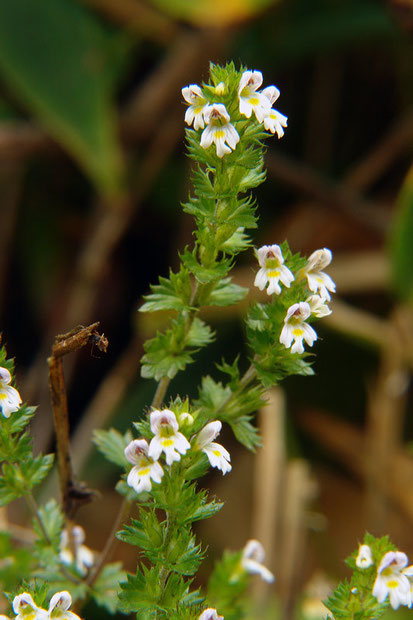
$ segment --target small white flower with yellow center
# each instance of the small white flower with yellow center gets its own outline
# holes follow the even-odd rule
[[[222,616],[218,615],[218,613],[216,609],[212,608],[207,608],[209,609],[204,610],[199,617],[198,620],[224,620],[224,616]]]
[[[204,114],[205,109],[208,103],[204,96],[200,87],[196,84],[192,84],[182,89],[182,94],[186,102],[190,104],[185,113],[185,121],[189,126],[193,124],[195,130],[202,129],[205,127]]]
[[[359,546],[358,554],[355,562],[357,567],[361,569],[366,569],[373,565],[372,551],[368,545],[363,544]]]
[[[294,276],[290,270],[283,264],[284,260],[281,249],[277,244],[269,246],[265,245],[258,249],[257,254],[258,260],[261,268],[256,275],[254,283],[260,290],[264,290],[268,282],[267,294],[270,295],[274,293],[281,294],[281,289],[279,282],[288,288],[294,280]]]
[[[286,128],[288,119],[285,115],[282,114],[278,111],[272,108],[273,103],[278,99],[280,92],[275,86],[269,86],[262,91],[262,94],[266,96],[270,103],[271,108],[270,109],[264,118],[264,128],[272,133],[277,133],[279,139],[284,135],[284,128]]]
[[[207,424],[199,433],[196,438],[194,446],[196,450],[200,450],[205,453],[212,467],[215,467],[221,470],[224,475],[232,469],[230,462],[230,454],[224,447],[214,441],[220,432],[223,424],[219,421],[214,421]]]
[[[32,596],[28,593],[25,592],[15,597],[12,604],[13,610],[16,615],[15,620],[48,620],[49,616],[47,611],[38,607],[34,602]]]
[[[400,605],[412,606],[412,598],[410,590],[410,583],[408,577],[413,576],[413,566],[407,567],[408,561],[406,554],[398,551],[389,551],[383,557],[377,571],[377,576],[373,588],[373,596],[382,604],[389,594],[390,605],[396,610]]]
[[[50,619],[56,618],[62,620],[81,620],[78,615],[68,610],[72,603],[72,598],[69,592],[65,591],[62,591],[57,593],[51,598],[48,611]]]
[[[207,126],[202,133],[200,143],[201,147],[205,149],[215,143],[217,156],[220,158],[234,150],[240,138],[235,128],[230,122],[230,117],[224,105],[222,104],[213,104],[207,106],[204,112],[204,116]]]
[[[311,310],[311,314],[318,318],[322,318],[331,314],[333,312],[326,303],[326,299],[321,297],[318,295],[313,295],[306,299],[306,301],[309,305]]]
[[[312,253],[308,259],[307,265],[303,268],[302,272],[307,279],[309,288],[313,293],[317,293],[319,291],[320,296],[329,301],[332,298],[329,292],[336,292],[336,287],[334,281],[325,273],[322,270],[330,264],[332,260],[332,253],[328,248],[323,248]]]
[[[262,564],[265,558],[265,552],[261,543],[257,540],[251,539],[246,544],[243,550],[241,562],[242,567],[247,573],[258,574],[262,577],[262,579],[268,583],[272,583],[276,577]]]
[[[133,488],[138,493],[145,491],[151,491],[152,485],[151,479],[156,483],[160,483],[164,473],[160,464],[148,455],[148,443],[144,438],[138,440],[134,440],[125,448],[124,453],[128,461],[134,465],[130,471],[127,478],[127,484]]]
[[[10,385],[11,381],[11,375],[8,369],[0,367],[0,406],[3,416],[7,418],[14,412],[18,410],[22,402],[19,392],[15,388]]]
[[[175,414],[171,411],[166,409],[162,411],[156,410],[150,414],[151,429],[154,436],[149,445],[148,456],[156,462],[164,451],[167,465],[171,465],[175,461],[179,461],[182,455],[184,455],[190,447],[190,444],[183,434],[178,432],[179,426]]]
[[[286,348],[291,348],[291,353],[304,353],[303,339],[311,347],[317,338],[315,330],[305,322],[311,315],[311,310],[310,305],[306,302],[300,302],[292,305],[288,310],[284,322],[284,326],[281,332],[279,340]],[[293,346],[291,346],[294,340]]]
[[[263,122],[265,117],[270,113],[271,105],[269,98],[264,93],[257,90],[261,85],[263,80],[262,73],[259,71],[244,71],[241,77],[238,89],[239,101],[239,109],[240,113],[248,118],[250,118],[253,111],[259,123]]]
[[[75,526],[72,528],[73,546],[73,551],[72,551],[69,540],[68,532],[66,529],[62,531],[60,542],[60,551],[59,556],[63,563],[67,565],[75,564],[76,568],[81,575],[86,575],[88,571],[94,564],[94,556],[92,551],[87,546],[83,544],[85,540],[85,532],[81,526]]]

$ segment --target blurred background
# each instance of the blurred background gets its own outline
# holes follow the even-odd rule
[[[267,550],[267,564],[277,576],[271,593],[256,584],[254,595],[267,611],[253,617],[314,619],[324,617],[318,602],[347,571],[343,561],[368,531],[377,535],[390,534],[395,544],[413,558],[413,430],[410,379],[413,362],[413,171],[411,165],[413,134],[413,5],[411,0],[131,0],[0,0],[0,326],[9,355],[16,358],[18,384],[24,400],[40,406],[32,428],[36,451],[54,450],[54,433],[47,383],[47,358],[56,335],[97,320],[110,343],[107,355],[91,348],[65,360],[72,433],[73,463],[79,478],[100,491],[100,497],[77,513],[92,549],[102,549],[121,500],[113,489],[121,473],[103,460],[91,443],[92,429],[112,426],[124,432],[151,401],[156,383],[138,377],[143,341],[163,325],[163,317],[136,313],[148,286],[178,264],[178,252],[192,242],[192,221],[179,207],[189,191],[190,164],[185,157],[182,87],[208,78],[208,62],[229,62],[263,72],[265,85],[275,84],[282,91],[276,107],[290,119],[283,140],[269,139],[267,155],[268,181],[257,191],[260,225],[253,238],[256,246],[288,240],[293,250],[307,254],[326,246],[335,254],[329,273],[338,285],[332,315],[319,324],[314,377],[291,378],[269,395],[269,404],[258,415],[264,446],[255,457],[235,442],[229,433],[222,440],[232,454],[233,472],[224,478],[212,472],[206,484],[226,505],[218,516],[201,526],[199,534],[210,549],[199,579],[202,584],[223,548],[240,549],[251,536],[262,540]],[[214,363],[224,356],[230,363],[241,350],[244,311],[259,292],[255,290],[242,308],[211,310],[207,316],[218,337],[170,387],[169,393],[193,396],[202,373],[220,377]],[[236,282],[251,287],[257,266],[252,251],[241,257],[233,274]],[[27,514],[18,502],[2,518],[7,527],[27,524]],[[117,554],[133,572],[137,561],[133,550],[119,544]],[[52,480],[41,490],[39,501],[58,493]],[[85,618],[107,617],[90,606]]]

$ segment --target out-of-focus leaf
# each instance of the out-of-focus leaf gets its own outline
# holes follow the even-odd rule
[[[390,252],[392,283],[397,295],[404,301],[413,301],[413,167],[412,165],[399,195],[393,228],[390,237]]]
[[[220,26],[248,19],[252,17],[272,4],[276,4],[278,0],[227,0],[225,3],[220,0],[151,0],[154,5],[177,18],[186,20],[196,24],[206,26],[218,25]]]
[[[102,191],[109,194],[117,191],[120,183],[121,169],[121,160],[116,138],[109,92],[109,83],[112,76],[109,38],[93,15],[74,0],[13,0],[0,0],[0,71],[3,78],[25,107],[35,114],[53,135],[78,161]]]

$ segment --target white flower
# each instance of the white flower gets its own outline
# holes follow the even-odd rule
[[[322,318],[331,314],[333,312],[326,303],[326,299],[321,297],[318,295],[313,295],[306,299],[306,301],[309,305],[311,310],[311,314],[312,314],[318,318]]]
[[[270,295],[275,292],[278,296],[281,292],[279,281],[288,288],[294,279],[292,272],[283,264],[284,260],[281,249],[277,244],[269,246],[265,245],[258,249],[257,255],[261,269],[257,272],[254,283],[260,290],[264,290],[268,282],[267,294]]]
[[[164,473],[160,464],[152,459],[148,454],[148,443],[144,438],[138,440],[134,440],[125,448],[124,453],[128,461],[134,465],[130,471],[127,478],[127,484],[133,488],[138,493],[151,490],[152,486],[151,479],[156,483],[160,483]]]
[[[279,139],[284,135],[284,129],[287,125],[288,118],[287,117],[271,107],[266,114],[264,118],[264,128],[272,133],[277,133]],[[281,92],[274,86],[269,86],[262,91],[262,94],[266,96],[269,101],[271,106],[278,98]]]
[[[85,540],[85,532],[81,526],[75,526],[72,528],[73,546],[73,552],[70,545],[68,533],[66,529],[63,530],[61,534],[60,545],[60,551],[59,556],[63,563],[67,565],[75,564],[76,568],[81,575],[86,575],[89,568],[93,566],[94,560],[93,552],[85,545],[83,544]]]
[[[216,609],[212,608],[207,608],[209,609],[204,610],[199,617],[198,620],[224,620],[224,616],[219,616]]]
[[[359,546],[358,554],[355,562],[357,567],[361,569],[366,569],[370,567],[373,563],[372,552],[368,545],[363,544]]]
[[[331,277],[324,273],[322,270],[330,264],[332,260],[332,253],[329,249],[325,248],[314,251],[308,259],[307,265],[303,268],[303,272],[307,279],[310,290],[314,293],[320,292],[321,297],[329,301],[332,298],[329,292],[335,292],[336,288],[335,284]]]
[[[11,381],[11,375],[8,369],[0,367],[0,406],[3,416],[7,418],[14,412],[18,410],[22,402],[19,392],[15,388],[10,385]]]
[[[257,540],[251,539],[246,544],[243,550],[241,562],[242,568],[248,573],[260,575],[264,581],[271,583],[275,580],[274,576],[262,563],[265,558],[265,552],[261,543]]]
[[[178,431],[179,426],[175,414],[171,411],[167,409],[161,411],[155,410],[150,415],[151,429],[155,436],[152,439],[149,445],[148,456],[156,461],[164,451],[167,465],[171,465],[175,461],[179,461],[181,457],[180,455],[184,455],[191,446],[183,434]]]
[[[239,112],[248,118],[250,118],[253,111],[259,123],[263,122],[265,117],[270,113],[271,105],[269,98],[262,92],[256,91],[261,85],[263,80],[261,71],[244,71],[241,77],[238,89],[239,99]]]
[[[300,302],[292,305],[288,310],[280,336],[279,341],[287,348],[291,347],[294,340],[294,343],[291,349],[291,353],[304,353],[303,339],[311,347],[317,338],[315,330],[304,321],[311,316],[311,308],[307,302]]]
[[[221,421],[214,421],[209,423],[201,430],[196,438],[194,446],[195,448],[200,450],[206,454],[212,467],[215,467],[221,470],[224,475],[232,469],[230,462],[230,454],[223,446],[213,441],[221,431],[222,425]]]
[[[401,605],[412,606],[412,596],[410,590],[410,583],[408,577],[413,575],[413,566],[407,567],[408,560],[405,553],[390,551],[383,556],[377,571],[377,576],[373,588],[373,596],[377,598],[378,602],[381,603],[389,596],[391,606],[396,609]]]
[[[65,591],[61,591],[56,593],[51,599],[50,601],[48,613],[50,619],[55,618],[62,620],[80,620],[80,617],[76,614],[68,610],[72,602],[72,598],[69,592]]]
[[[204,96],[200,87],[196,84],[192,84],[187,87],[182,88],[182,95],[187,103],[191,104],[186,111],[185,116],[185,122],[190,126],[193,122],[195,130],[203,129],[205,125],[204,116],[204,112],[207,105],[207,101]]]
[[[31,595],[25,592],[15,597],[12,604],[13,610],[16,615],[15,620],[48,620],[48,612],[45,610],[40,608],[35,604]]]
[[[234,150],[239,140],[239,136],[235,128],[230,122],[230,118],[224,104],[213,104],[207,106],[204,112],[204,116],[207,126],[202,133],[200,143],[201,147],[206,149],[214,142],[216,146],[217,157],[221,158],[226,154]]]

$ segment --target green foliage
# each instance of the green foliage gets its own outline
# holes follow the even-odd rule
[[[347,565],[352,569],[353,574],[350,580],[340,583],[331,596],[324,603],[331,612],[336,620],[375,620],[381,617],[388,608],[389,604],[387,600],[380,604],[372,593],[374,584],[377,574],[377,569],[384,555],[389,551],[395,551],[396,549],[387,536],[378,539],[367,532],[362,543],[368,545],[372,553],[373,563],[369,568],[357,568],[356,561],[358,550],[354,551],[346,561]]]
[[[190,304],[192,289],[188,273],[184,266],[181,266],[180,271],[175,275],[171,270],[168,278],[159,277],[159,285],[151,285],[152,294],[148,295],[143,298],[147,301],[139,308],[140,312],[150,312],[162,310],[175,310],[180,312],[192,310]]]
[[[241,552],[234,553],[225,551],[221,560],[215,564],[214,568],[208,583],[208,599],[225,618],[231,620],[237,620],[243,617],[245,612],[245,592],[249,581],[246,573],[241,566]]]
[[[1,560],[0,567],[0,586],[2,591],[15,591],[23,579],[28,579],[34,567],[34,559],[30,549],[23,547],[16,547],[11,538],[9,532],[0,532],[0,556]]]
[[[12,2],[0,2],[0,70],[3,78],[25,106],[38,117],[54,136],[80,163],[102,191],[112,193],[120,189],[121,161],[115,133],[112,107],[109,95],[109,85],[112,76],[108,71],[109,64],[117,63],[113,42],[92,13],[73,0],[45,0],[39,3],[35,0],[16,0]]]
[[[112,614],[118,610],[120,604],[119,602],[118,595],[120,591],[120,583],[124,581],[126,577],[126,573],[122,568],[122,564],[119,562],[114,562],[106,565],[102,570],[92,589],[92,596],[98,605],[105,608]]]
[[[19,410],[11,414],[9,418],[2,418],[0,425],[0,458],[1,466],[0,489],[0,505],[3,506],[28,493],[43,480],[53,465],[53,455],[49,455],[33,457],[31,439],[25,430],[35,412],[35,408],[23,405]],[[11,365],[3,365],[12,369]],[[3,352],[3,360],[6,352]]]
[[[129,430],[123,435],[114,429],[106,430],[99,429],[94,431],[93,441],[99,450],[105,457],[109,461],[123,468],[127,466],[128,462],[125,456],[124,451],[126,447],[133,439],[132,434]]]

